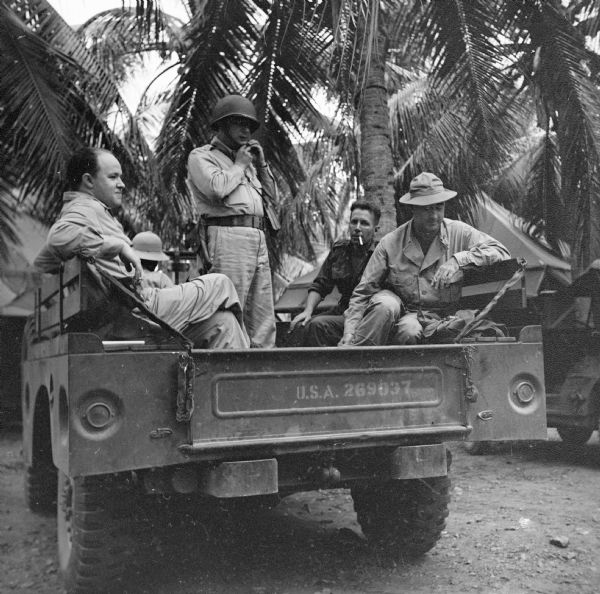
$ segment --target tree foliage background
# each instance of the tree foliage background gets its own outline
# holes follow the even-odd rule
[[[174,244],[194,213],[185,182],[188,151],[210,140],[209,115],[214,102],[226,93],[241,93],[256,102],[263,123],[258,134],[282,187],[280,208],[285,225],[273,252],[313,257],[315,241],[326,242],[338,234],[341,215],[352,198],[363,197],[382,206],[384,232],[392,229],[407,216],[396,204],[412,177],[423,169],[433,171],[460,194],[452,214],[469,219],[469,206],[485,192],[530,221],[530,231],[556,248],[564,241],[570,243],[576,273],[600,255],[600,173],[599,12],[594,0],[289,0],[182,0],[190,19],[184,23],[162,12],[160,0],[139,0],[97,15],[75,30],[67,25],[46,0],[0,0],[0,251],[11,232],[10,219],[15,203],[49,222],[60,212],[61,171],[72,149],[83,143],[112,148],[124,164],[130,193],[127,221],[132,230],[150,226]],[[165,73],[148,89],[135,113],[128,110],[120,91],[148,52],[165,57]],[[323,96],[334,116],[323,116]]]

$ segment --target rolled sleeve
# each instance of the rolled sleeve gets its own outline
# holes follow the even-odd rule
[[[56,222],[50,230],[45,246],[35,260],[35,267],[44,272],[51,272],[57,270],[61,262],[76,256],[109,259],[118,256],[126,243],[125,241],[116,237],[105,236],[90,224],[90,220],[77,214],[70,214]]]
[[[91,226],[85,218],[71,215],[63,218],[54,225],[49,234],[47,244],[63,261],[75,255],[86,257],[114,258],[119,255],[125,244],[123,239],[103,235],[100,231]]]
[[[464,267],[469,265],[480,266],[486,266],[511,258],[510,254],[506,247],[490,236],[471,227],[466,237],[468,245],[468,249],[456,252],[453,256],[458,263],[459,267]]]

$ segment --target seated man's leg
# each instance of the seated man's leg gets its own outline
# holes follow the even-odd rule
[[[183,329],[183,334],[192,340],[195,348],[232,349],[249,348],[250,344],[247,334],[239,324],[234,314],[228,310],[215,312],[211,317],[206,320],[194,323]]]
[[[383,290],[376,293],[372,296],[363,316],[356,329],[352,344],[369,346],[389,344],[390,340],[395,334],[396,326],[401,317],[403,307],[401,299],[394,293],[388,290]]]
[[[396,330],[395,335],[393,335],[390,342],[397,345],[412,345],[416,344],[422,336],[423,328],[417,318],[417,312],[408,312],[400,318],[396,325]]]
[[[337,346],[343,335],[344,319],[343,315],[322,314],[314,317],[306,324],[305,331],[304,342],[303,346]]]
[[[195,324],[210,320],[213,315],[222,310],[229,310],[237,320],[243,331],[243,321],[238,297],[232,282],[223,274],[209,274],[185,283],[164,289],[148,288],[142,289],[141,296],[150,310],[176,329],[181,330]]]

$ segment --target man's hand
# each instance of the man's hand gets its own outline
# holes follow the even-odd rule
[[[246,146],[248,146],[253,156],[256,156],[257,164],[262,167],[266,167],[266,161],[264,156],[264,152],[262,147],[258,141],[253,139],[248,142]]]
[[[129,272],[133,266],[134,272],[134,282],[138,282],[142,278],[143,270],[140,259],[134,251],[132,247],[126,244],[124,244],[119,255],[120,259],[124,262],[126,268]]]
[[[352,344],[353,335],[351,334],[344,334],[341,340],[339,341],[338,346],[351,346]]]
[[[240,166],[244,168],[251,164],[253,160],[253,156],[249,144],[241,146],[236,153],[235,163]]]
[[[455,258],[453,257],[438,268],[432,280],[432,284],[434,288],[439,289],[446,287],[461,280],[463,276],[463,274]]]
[[[294,330],[298,324],[304,327],[309,322],[312,317],[312,312],[308,312],[307,310],[304,310],[295,317],[292,320],[290,324],[290,332]]]

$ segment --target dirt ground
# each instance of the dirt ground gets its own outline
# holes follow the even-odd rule
[[[358,527],[347,490],[311,492],[287,498],[275,511],[254,518],[246,524],[224,527],[219,539],[206,538],[206,527],[164,519],[140,534],[140,544],[130,552],[125,584],[114,592],[168,594],[260,594],[457,593],[469,592],[492,593],[595,594],[600,589],[600,446],[597,433],[578,455],[567,454],[554,431],[549,431],[549,441],[526,444],[496,444],[489,455],[474,457],[465,453],[460,444],[449,444],[454,455],[452,501],[446,530],[437,546],[417,562],[395,563],[381,558],[367,546]],[[19,434],[6,432],[0,435],[0,592],[60,593],[61,589],[55,557],[55,518],[34,515],[25,508]]]

